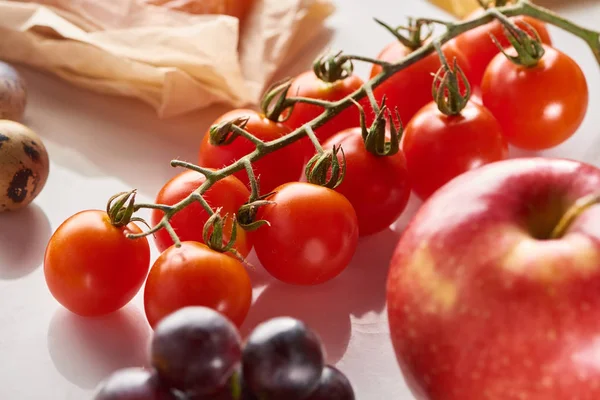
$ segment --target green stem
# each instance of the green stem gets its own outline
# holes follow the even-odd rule
[[[334,103],[333,103],[329,101],[322,100],[303,97],[291,97],[286,99],[286,103],[284,108],[287,108],[297,103],[303,103],[310,104],[322,107],[328,109],[328,108],[332,108]]]
[[[253,169],[252,164],[249,160],[244,160],[244,165],[250,184],[251,189],[251,193],[249,201],[252,202],[258,199],[260,196],[259,186]]]
[[[205,176],[206,177],[213,174],[213,171],[209,169],[202,167],[196,165],[191,163],[179,160],[172,160],[170,164],[171,164],[172,167],[181,167],[195,171]]]
[[[323,154],[325,152],[324,151],[314,131],[311,127],[310,125],[305,125],[302,129],[304,130],[314,146],[316,150],[319,154]]]
[[[245,138],[250,141],[255,145],[258,147],[263,146],[264,146],[264,141],[263,141],[244,129],[236,125],[232,125],[232,130],[238,134],[240,136]]]
[[[172,209],[172,207],[167,205],[159,204],[151,204],[141,203],[135,205],[135,211],[137,211],[141,209],[156,209],[165,212],[170,212]]]
[[[195,201],[199,201],[203,194],[216,182],[246,168],[247,163],[253,163],[269,154],[308,136],[320,153],[324,152],[313,131],[330,121],[334,117],[366,96],[373,102],[372,90],[376,88],[396,73],[407,68],[432,54],[436,51],[436,45],[441,46],[461,34],[480,26],[490,23],[495,19],[494,12],[488,10],[480,16],[471,20],[458,23],[447,23],[438,20],[418,19],[415,24],[440,23],[447,27],[446,31],[437,38],[437,44],[433,41],[421,47],[396,63],[390,64],[384,64],[366,57],[352,56],[339,56],[342,61],[346,58],[378,63],[384,66],[383,70],[364,85],[348,96],[335,102],[328,103],[323,113],[305,125],[280,138],[257,145],[255,150],[231,164],[215,171],[199,167],[192,164],[179,161],[172,161],[172,166],[181,166],[201,173],[206,176],[206,180],[200,187],[187,197],[168,209],[160,223],[155,227],[144,233],[130,236],[147,236],[168,225],[172,216]],[[527,0],[520,0],[515,4],[494,9],[508,17],[527,15],[556,26],[581,38],[589,45],[600,65],[600,33],[580,27],[573,23],[542,7],[532,4]],[[137,205],[136,209],[143,208],[153,208],[146,205]],[[281,92],[285,91],[289,86],[282,86]]]
[[[359,61],[365,62],[382,66],[383,68],[387,68],[394,64],[392,64],[386,61],[373,58],[364,56],[354,55],[345,55],[341,57],[341,59],[346,61],[350,60]]]
[[[178,236],[170,223],[167,221],[164,225],[164,227],[173,241],[176,247],[181,247],[181,242]]]
[[[595,31],[581,27],[550,10],[540,6],[532,4],[528,1],[522,1],[520,4],[520,10],[522,15],[526,15],[551,24],[574,35],[579,37],[585,41],[591,49],[597,61],[600,65],[600,32]]]
[[[374,95],[374,93],[372,87],[370,83],[366,83],[363,87],[363,88],[366,93],[368,99],[375,114],[378,114],[380,110],[380,107]],[[360,107],[359,103],[354,100],[353,103],[358,105]]]

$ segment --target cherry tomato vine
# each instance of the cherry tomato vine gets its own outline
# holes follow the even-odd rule
[[[232,253],[211,259],[214,264],[230,265],[229,254],[243,262],[253,246],[264,267],[281,280],[297,284],[316,284],[335,276],[348,264],[354,253],[358,236],[383,230],[404,210],[411,190],[424,198],[449,179],[469,168],[505,157],[506,147],[502,135],[512,143],[525,143],[530,147],[549,147],[569,137],[581,121],[580,114],[588,105],[582,101],[577,103],[570,124],[560,136],[547,143],[540,143],[539,136],[510,138],[510,118],[503,118],[488,98],[499,90],[488,67],[483,83],[470,81],[468,68],[450,49],[461,35],[489,24],[502,26],[506,37],[493,39],[499,48],[496,58],[512,68],[534,69],[554,52],[529,23],[515,17],[528,17],[540,24],[552,24],[579,37],[587,43],[600,65],[600,33],[579,26],[544,8],[523,0],[482,2],[482,12],[469,19],[457,23],[427,18],[410,18],[408,27],[393,28],[380,21],[376,21],[392,34],[402,48],[401,57],[370,57],[337,53],[321,56],[301,79],[287,79],[273,84],[264,95],[260,112],[245,110],[225,114],[212,125],[204,138],[199,165],[179,160],[171,160],[171,166],[187,169],[165,185],[154,203],[136,203],[136,190],[111,196],[103,221],[109,221],[103,232],[125,236],[147,246],[147,236],[154,235],[160,251],[167,252],[174,246],[178,257],[187,254],[195,260],[202,258],[182,245],[192,241],[218,253]],[[382,89],[403,71],[415,66],[425,70],[430,108],[424,107],[408,122],[402,103]],[[339,267],[314,268],[311,276],[302,276],[309,259],[297,260],[295,271],[282,271],[271,256],[277,252],[272,245],[279,246],[282,260],[321,254],[321,262],[335,253],[340,257]],[[320,224],[336,226],[315,239],[312,235],[285,248],[292,231],[298,236]],[[59,262],[48,262],[47,273],[66,285],[57,292],[70,290],[76,282],[67,280]],[[375,72],[367,83],[353,78],[354,61],[371,63]],[[488,132],[487,139],[480,138],[463,147],[452,132],[463,131],[467,123],[471,132]],[[105,313],[119,307],[139,286],[136,280],[123,290],[124,298],[113,306],[92,312]],[[153,211],[150,225],[134,214],[142,208]],[[440,152],[426,143],[433,136],[448,145]],[[432,157],[445,175],[430,174]],[[158,270],[173,260],[164,256],[152,269]],[[328,216],[315,208],[315,204],[330,204]],[[245,307],[233,307],[238,320],[244,319]],[[441,121],[439,130],[434,132],[427,128],[432,120]],[[301,185],[320,185],[322,190],[297,190]],[[470,96],[475,89],[483,92],[481,104]],[[46,259],[52,261],[57,250],[49,245]],[[273,232],[257,231],[265,225],[278,226]],[[303,199],[294,202],[284,195],[292,192]],[[442,26],[446,30],[434,38],[435,26]],[[425,125],[415,123],[424,112],[427,116]],[[145,231],[137,229],[136,221],[149,226]],[[297,182],[303,170],[307,183]],[[507,40],[513,47],[507,50],[501,43]],[[80,270],[82,279],[93,275]],[[512,102],[513,91],[503,95]],[[297,225],[300,218],[312,224]],[[463,139],[470,142],[474,136],[462,135]],[[248,288],[245,276],[239,285]],[[216,269],[204,269],[210,277]],[[482,154],[479,148],[487,148],[489,154]],[[345,181],[347,172],[356,175]],[[416,176],[421,186],[412,183]],[[469,120],[465,114],[478,116]],[[524,113],[532,107],[521,107]]]
[[[254,175],[253,164],[266,156],[307,136],[316,148],[316,155],[308,162],[305,173],[309,182],[333,188],[342,183],[345,173],[343,149],[336,147],[324,150],[321,146],[315,131],[350,107],[357,106],[362,110],[366,99],[377,117],[370,127],[366,127],[363,111],[362,126],[366,143],[369,132],[382,131],[377,125],[385,125],[392,112],[384,105],[385,97],[380,105],[375,98],[373,91],[396,73],[437,52],[442,56],[442,71],[448,71],[450,67],[443,57],[440,47],[464,33],[497,20],[502,23],[509,35],[521,40],[526,36],[533,49],[542,49],[541,44],[508,19],[512,17],[526,16],[552,24],[582,38],[589,46],[600,64],[600,33],[578,26],[572,22],[542,7],[533,4],[526,0],[519,0],[512,4],[498,0],[493,7],[488,2],[480,1],[486,10],[473,19],[457,23],[426,18],[412,19],[411,23],[419,29],[436,25],[445,26],[445,32],[415,50],[397,62],[393,63],[379,59],[340,53],[317,59],[314,65],[314,72],[317,76],[326,77],[330,83],[352,75],[352,61],[370,62],[382,71],[348,96],[333,102],[314,98],[289,96],[292,84],[290,80],[279,82],[272,86],[265,96],[262,106],[267,119],[277,122],[285,122],[296,105],[310,105],[324,108],[322,113],[300,127],[276,139],[265,141],[246,130],[247,119],[239,118],[224,121],[211,127],[208,139],[213,146],[228,144],[242,137],[254,145],[254,150],[226,166],[219,169],[210,169],[179,160],[173,160],[170,165],[195,171],[207,177],[199,187],[180,201],[172,205],[156,204],[134,204],[135,192],[121,194],[120,202],[128,205],[128,211],[122,214],[128,216],[143,208],[163,211],[163,217],[154,226],[142,233],[128,233],[129,238],[139,238],[151,235],[164,228],[170,235],[177,248],[181,243],[170,223],[175,214],[194,203],[199,203],[211,217],[209,223],[223,224],[221,216],[217,215],[203,196],[215,183],[233,174],[246,171],[252,191],[247,204],[239,210],[237,217],[245,229],[252,230],[268,222],[253,220],[259,207],[268,203],[267,196],[261,195],[258,183]],[[229,243],[217,250],[224,251],[231,250],[235,241],[236,227],[234,223]],[[469,96],[450,96],[451,103],[463,99]],[[398,145],[394,137],[387,145]],[[463,104],[451,104],[451,106],[460,108]],[[342,163],[337,157],[341,151]]]

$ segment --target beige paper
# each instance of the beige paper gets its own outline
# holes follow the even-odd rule
[[[265,87],[283,62],[293,58],[318,32],[324,21],[335,10],[329,0],[257,0],[243,24],[243,31],[239,32],[239,19],[223,15],[194,15],[148,4],[138,0],[11,0],[0,0],[0,59],[28,65],[51,72],[76,85],[101,93],[137,98],[151,105],[163,119],[206,107],[215,103],[224,103],[235,107],[257,103]]]
[[[467,17],[471,13],[475,11],[480,6],[477,0],[428,0],[432,3],[442,8],[450,13],[455,16],[461,19]]]

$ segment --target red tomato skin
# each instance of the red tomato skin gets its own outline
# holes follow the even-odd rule
[[[482,106],[470,101],[459,116],[447,116],[440,112],[436,103],[432,102],[421,110],[406,127],[402,142],[402,148],[406,157],[410,180],[413,191],[424,201],[441,187],[457,176],[467,171],[495,161],[503,160],[508,157],[508,145],[502,134],[500,125],[489,111]]]
[[[91,317],[106,315],[121,309],[135,296],[142,286],[150,266],[150,248],[147,238],[133,239],[125,238],[127,233],[138,234],[142,232],[138,226],[133,223],[121,228],[114,227],[105,211],[95,210],[86,210],[73,215],[62,223],[53,234],[46,248],[44,262],[44,274],[47,285],[54,298],[68,310],[80,316]]]
[[[504,49],[512,45],[504,32],[503,24],[496,20],[488,24],[475,28],[456,37],[455,41],[456,45],[468,60],[470,64],[471,80],[472,87],[480,87],[485,71],[487,67],[494,57],[500,53],[499,49],[492,39],[490,35],[494,35]],[[551,45],[552,41],[549,33],[546,24],[534,18],[526,16],[518,16],[511,19],[520,27],[529,33],[529,28],[523,22],[531,25],[539,35],[543,43]],[[484,13],[484,9],[478,9],[470,15],[467,19],[472,19],[480,16]]]
[[[229,176],[217,182],[202,195],[214,211],[221,206],[221,216],[228,215],[226,220],[225,233],[226,238],[230,238],[233,214],[237,214],[240,207],[248,201],[250,194],[249,190],[234,176]],[[171,224],[181,241],[195,241],[203,243],[203,228],[209,217],[200,203],[196,202],[189,205],[174,215],[171,219]],[[156,204],[173,205],[184,199],[206,181],[205,176],[195,171],[187,170],[174,177],[163,186],[156,199]],[[253,247],[247,234],[242,228],[238,227],[235,248],[245,258]],[[155,235],[155,244],[161,253],[174,244],[166,229],[161,229]],[[151,216],[151,222],[155,227],[165,214],[159,210],[153,210]]]
[[[406,207],[411,192],[405,156],[402,151],[390,156],[377,156],[369,152],[365,147],[360,128],[351,128],[340,132],[332,137],[322,146],[326,149],[330,149],[334,146],[341,146],[344,152],[345,158],[346,173],[343,181],[335,190],[343,195],[350,201],[356,212],[359,224],[359,236],[367,236],[381,231],[389,227],[394,221],[398,219]]]
[[[482,86],[482,97],[484,105],[496,116],[509,143],[521,149],[537,151],[552,148],[566,141],[576,132],[586,115],[589,99],[588,87],[585,76],[576,62],[565,54],[551,47],[545,46],[546,52],[537,67],[529,68],[515,65],[502,54],[496,56],[486,71]]]
[[[356,250],[359,233],[358,223],[356,213],[349,201],[341,194],[327,188],[303,182],[282,184],[269,199],[275,203],[260,208],[256,218],[270,222],[270,226],[265,225],[252,233],[256,254],[265,269],[278,280],[295,285],[317,285],[330,280],[339,275],[349,264]]]
[[[144,292],[144,303],[145,311],[149,324],[153,329],[160,320],[171,313],[187,306],[202,306],[211,308],[223,314],[239,327],[245,319],[250,307],[252,299],[252,286],[248,274],[240,261],[223,253],[212,250],[205,245],[197,242],[182,242],[182,246],[178,248],[172,246],[160,255],[150,270]]]
[[[331,83],[325,82],[319,79],[312,70],[298,75],[292,82],[292,84],[288,91],[288,96],[293,97],[297,96],[329,101],[337,101],[353,93],[362,87],[364,82],[358,75],[352,75],[344,79]],[[326,140],[333,135],[345,129],[360,125],[360,114],[358,108],[354,106],[351,106],[346,109],[323,125],[315,130],[317,138],[322,142]],[[320,106],[303,103],[299,103],[294,106],[293,111],[285,123],[292,131],[313,120],[323,113],[324,109]],[[362,100],[359,104],[364,104]]]
[[[432,94],[433,76],[442,66],[438,55],[434,52],[423,59],[396,73],[374,89],[375,98],[380,104],[385,94],[387,107],[392,110],[397,108],[402,122],[405,126],[420,109],[433,100]],[[455,58],[458,64],[470,82],[471,78],[470,66],[468,61],[461,51],[451,41],[443,46],[443,53],[452,66]],[[393,63],[397,62],[409,55],[412,51],[397,41],[389,44],[381,51],[377,58],[381,60]],[[371,79],[382,71],[382,66],[374,65],[371,71]]]
[[[260,180],[260,188],[262,193],[268,193],[281,184],[299,180],[303,171],[304,161],[308,153],[314,150],[306,146],[310,143],[299,141],[294,143],[267,155],[253,164],[254,173]],[[217,146],[212,145],[209,140],[210,136],[208,132],[204,136],[200,147],[198,162],[200,166],[218,169],[229,165],[255,150],[255,145],[248,139],[241,137],[236,138],[233,142],[227,145]],[[238,118],[249,118],[245,129],[258,138],[266,142],[278,139],[290,133],[290,129],[283,124],[274,122],[253,110],[243,109],[237,109],[226,113],[217,119],[214,124],[228,121]],[[242,183],[249,187],[249,179],[246,171],[242,170],[234,174]]]

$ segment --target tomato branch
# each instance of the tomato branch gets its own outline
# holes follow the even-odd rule
[[[171,164],[172,167],[181,167],[195,171],[207,177],[213,174],[213,171],[207,168],[201,167],[191,163],[179,160],[172,160],[170,164]]]
[[[533,4],[528,1],[523,1],[520,3],[521,9],[521,13],[551,24],[583,39],[590,47],[599,64],[600,64],[600,32],[587,29],[577,25],[565,18],[552,11]]]
[[[259,147],[264,146],[265,142],[260,139],[259,139],[255,136],[240,126],[234,125],[231,128],[234,133],[240,136],[245,138],[250,141],[256,146]]]
[[[321,58],[316,61],[314,69],[330,81],[340,78],[353,71],[351,60],[367,61],[382,65],[382,71],[349,96],[334,102],[325,102],[309,100],[301,98],[285,98],[291,85],[289,80],[279,82],[265,98],[262,104],[263,112],[272,120],[277,121],[282,112],[289,106],[289,101],[306,102],[324,107],[323,113],[305,125],[282,137],[268,142],[260,141],[244,129],[244,121],[234,121],[211,128],[211,133],[214,131],[216,145],[222,145],[234,140],[238,136],[242,136],[256,144],[255,150],[233,163],[218,170],[209,170],[190,163],[175,160],[170,163],[175,167],[184,167],[202,173],[206,178],[205,182],[187,197],[169,208],[159,205],[136,205],[134,209],[145,208],[157,208],[166,212],[158,225],[139,235],[129,235],[132,238],[150,235],[164,227],[171,233],[175,243],[180,243],[168,222],[177,212],[199,200],[208,212],[210,208],[202,196],[214,183],[241,170],[269,154],[308,136],[319,151],[320,145],[313,132],[347,108],[353,106],[367,96],[376,111],[378,107],[372,91],[394,74],[409,67],[435,52],[437,48],[463,33],[491,22],[500,14],[506,17],[527,15],[556,26],[581,38],[587,42],[600,65],[600,33],[581,27],[549,10],[531,3],[527,0],[520,0],[513,4],[487,10],[479,17],[463,22],[455,23],[423,18],[411,21],[408,33],[420,34],[420,28],[435,23],[441,23],[446,27],[446,31],[433,41],[415,50],[397,63],[384,63],[367,57],[344,55],[340,53],[328,58]],[[340,183],[346,170],[339,165],[336,153],[341,149],[324,151],[321,147],[321,152],[313,158],[312,167],[316,169],[324,184],[333,187]],[[328,180],[323,171],[328,168],[333,175]],[[387,27],[397,34],[395,29]],[[211,209],[209,215],[214,213]]]
[[[322,107],[326,109],[334,107],[334,103],[329,101],[322,100],[303,97],[290,97],[285,99],[285,104],[284,109],[291,107],[297,103],[303,103],[310,104]]]
[[[364,56],[354,55],[344,55],[340,57],[340,62],[346,62],[351,60],[355,61],[359,61],[374,64],[379,65],[385,68],[390,66],[393,64],[386,61],[373,58]]]
[[[249,181],[251,189],[251,194],[248,202],[252,202],[258,199],[260,196],[259,184],[253,169],[252,164],[249,160],[245,160],[244,165]]]

